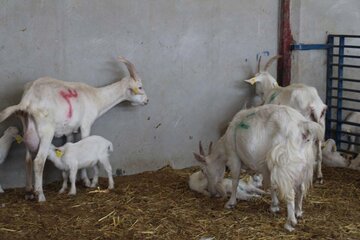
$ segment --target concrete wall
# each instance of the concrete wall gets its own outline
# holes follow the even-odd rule
[[[114,82],[126,74],[125,67],[115,61],[116,56],[121,54],[133,62],[143,80],[145,90],[150,98],[150,105],[143,107],[132,107],[127,104],[120,104],[95,122],[92,133],[102,135],[113,142],[115,151],[111,157],[114,173],[128,174],[157,169],[167,164],[177,168],[195,165],[191,151],[197,151],[197,144],[200,139],[205,143],[216,140],[230,119],[242,106],[252,93],[251,88],[240,81],[252,75],[256,65],[256,55],[260,53],[273,55],[277,53],[278,0],[180,0],[153,0],[149,1],[133,0],[110,0],[102,1],[74,0],[53,1],[37,0],[0,0],[0,109],[19,102],[24,84],[46,75],[64,80],[84,82],[96,86],[101,86]],[[24,156],[23,145],[15,145],[6,162],[0,167],[0,181],[5,187],[24,186]],[[59,176],[58,172],[51,168],[52,163],[46,163],[45,180],[51,180],[51,175]],[[1,124],[1,132],[9,125],[17,123],[16,119],[12,118]],[[274,65],[271,72],[276,73]]]
[[[326,44],[328,34],[349,34],[360,35],[360,29],[359,25],[360,21],[360,1],[356,0],[291,0],[291,26],[294,39],[297,43],[316,44]],[[321,97],[325,102],[326,86],[326,50],[313,50],[311,51],[294,51],[292,55],[292,82],[300,82],[315,86],[318,90]],[[353,60],[347,58],[348,64],[353,64]],[[347,72],[349,77],[355,73]]]
[[[291,3],[292,27],[292,31],[294,38],[297,43],[326,43],[328,34],[339,34],[360,35],[360,1],[356,0],[304,0],[300,1],[294,0]],[[326,94],[326,65],[327,59],[325,50],[313,50],[311,51],[294,51],[292,55],[292,82],[302,82],[316,87],[324,102]],[[360,73],[359,69],[344,68],[344,78],[350,78],[359,79]],[[344,82],[343,88],[360,89],[360,83]],[[344,101],[342,106],[358,109],[360,109],[360,104],[348,101]],[[360,59],[355,59],[345,58],[345,64],[360,65]],[[360,55],[360,50],[346,48],[344,54],[355,55]],[[344,92],[344,97],[359,99],[359,93]],[[360,45],[360,39],[347,39],[345,44],[352,45]],[[332,118],[336,119],[336,110],[332,110]],[[334,66],[333,76],[337,76],[337,68]],[[348,111],[343,111],[343,118],[350,112]],[[332,105],[336,105],[336,100],[333,99]],[[337,63],[338,59],[334,57],[334,62]],[[334,49],[334,53],[338,53],[338,49]],[[335,122],[331,127],[335,130]],[[346,143],[341,146],[347,148]],[[338,83],[335,80],[333,87]]]

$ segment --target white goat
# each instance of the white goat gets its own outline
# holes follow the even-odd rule
[[[273,104],[286,105],[291,107],[298,111],[307,119],[319,123],[325,130],[325,115],[327,107],[323,102],[319,96],[317,90],[313,87],[302,84],[292,84],[286,87],[280,87],[275,79],[267,70],[274,61],[281,56],[274,56],[266,64],[264,70],[260,72],[260,58],[258,64],[258,73],[252,78],[244,81],[252,85],[256,83],[256,94],[262,98],[263,104]],[[316,165],[317,164],[316,172],[317,170],[317,179],[321,184],[323,181],[323,176],[321,168],[322,157],[321,152],[321,141],[317,144],[318,150],[319,148]]]
[[[346,117],[344,121],[349,122],[351,122],[360,124],[360,112],[350,112]],[[343,124],[342,130],[346,132],[356,134],[360,134],[360,126],[356,126],[352,125]],[[353,152],[355,151],[355,147],[352,143],[354,143],[356,140],[356,136],[350,135],[348,135],[348,141],[351,142],[353,142],[348,144],[348,151],[352,151]]]
[[[0,139],[0,164],[2,164],[5,160],[7,156],[9,151],[12,144],[16,139],[18,137],[19,137],[18,133],[19,133],[18,129],[15,127],[8,127],[4,132],[3,136]],[[0,184],[0,193],[3,193],[4,191]]]
[[[236,198],[240,200],[249,200],[252,198],[259,197],[263,194],[266,194],[266,192],[259,188],[262,184],[262,176],[260,175],[250,176],[248,178],[244,178],[239,180],[239,185],[238,183]],[[197,192],[210,197],[210,193],[207,191],[207,187],[208,183],[205,175],[201,170],[190,175],[188,184],[189,184],[190,189]],[[226,178],[222,180],[222,184],[226,194],[230,196],[232,189],[232,183],[231,179]]]
[[[324,165],[328,166],[329,167],[344,167],[344,168],[349,166],[349,160],[340,155],[340,154],[337,150],[335,141],[332,139],[328,139],[324,144],[324,145],[322,148],[322,157]]]
[[[24,131],[24,141],[27,148],[26,160],[27,164],[27,179],[26,190],[30,192],[32,188],[31,177],[32,162],[30,152],[37,152],[34,162],[35,184],[35,192],[38,196],[38,201],[45,201],[42,184],[43,178],[43,169],[53,137],[69,136],[80,129],[82,139],[89,136],[91,127],[95,120],[119,103],[125,101],[129,101],[134,105],[142,104],[143,105],[148,103],[148,99],[143,89],[141,80],[137,74],[134,65],[124,58],[119,56],[119,61],[123,62],[127,67],[131,77],[125,77],[120,81],[104,87],[96,88],[83,83],[62,81],[48,77],[38,79],[26,85],[22,98],[19,104],[7,108],[0,113],[0,123],[14,113],[19,113],[22,120]]]
[[[318,124],[308,120],[297,111],[289,107],[270,104],[255,108],[241,111],[235,115],[226,132],[216,143],[212,152],[206,157],[200,149],[200,154],[194,153],[195,158],[199,161],[208,181],[207,188],[211,195],[219,194],[225,197],[226,193],[222,185],[226,165],[230,168],[232,177],[232,195],[224,207],[233,208],[236,204],[236,195],[240,172],[242,165],[256,172],[261,173],[264,179],[264,185],[265,189],[271,186],[271,193],[272,199],[271,210],[275,212],[279,211],[277,194],[287,202],[288,217],[285,226],[287,230],[292,231],[297,223],[296,217],[302,216],[302,200],[312,182],[313,170],[317,149],[313,144],[323,138],[323,128]]]
[[[62,172],[63,178],[63,184],[59,193],[63,193],[67,188],[67,181],[70,177],[71,189],[68,195],[76,195],[76,189],[75,185],[76,181],[76,176],[78,169],[81,169],[89,167],[93,167],[94,171],[94,177],[91,184],[91,187],[96,187],[98,182],[98,165],[101,163],[108,175],[108,180],[109,182],[108,189],[114,189],[114,183],[112,175],[112,168],[109,161],[109,156],[113,149],[112,143],[106,139],[100,136],[93,135],[85,138],[75,143],[67,143],[61,147],[56,147],[52,144],[49,151],[48,159],[52,161],[56,167],[64,171]]]
[[[353,159],[352,159],[350,163],[348,168],[356,170],[359,170],[360,172],[360,154],[359,154]]]

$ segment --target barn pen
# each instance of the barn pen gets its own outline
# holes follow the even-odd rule
[[[360,239],[360,0],[354,0],[120,0],[93,1],[81,0],[0,0],[0,136],[4,136],[0,146],[0,239],[138,239],[205,240],[260,239]],[[259,176],[258,194],[246,195],[253,175]],[[62,180],[69,172],[76,181],[71,191],[65,190]],[[95,140],[85,147],[82,143],[95,136],[106,139],[103,147]],[[194,174],[203,178],[189,184],[190,177]],[[208,146],[205,152],[199,141]],[[11,134],[5,129],[14,129]]]

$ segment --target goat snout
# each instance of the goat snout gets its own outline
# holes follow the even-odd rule
[[[144,101],[144,105],[147,105],[149,103],[149,99],[146,99],[145,103]]]

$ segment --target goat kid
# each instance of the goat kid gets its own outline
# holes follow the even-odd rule
[[[349,166],[349,160],[340,155],[340,154],[337,150],[335,141],[332,139],[328,139],[324,144],[322,148],[322,157],[324,165],[330,167],[341,167],[345,168]]]
[[[83,139],[75,143],[67,143],[61,147],[56,147],[52,144],[49,151],[48,159],[52,161],[56,167],[64,171],[62,172],[63,180],[63,184],[59,193],[63,193],[67,188],[67,184],[68,178],[70,178],[71,186],[71,190],[69,191],[69,195],[76,195],[76,176],[78,169],[81,169],[89,167],[93,167],[94,171],[94,176],[92,180],[91,187],[96,187],[98,182],[98,168],[100,163],[104,168],[107,173],[109,182],[108,189],[114,189],[114,183],[112,175],[112,168],[109,161],[109,155],[113,150],[113,146],[111,142],[100,136],[93,135]]]
[[[4,132],[2,137],[0,139],[0,164],[2,164],[5,160],[7,156],[12,144],[15,140],[19,142],[21,141],[21,139],[20,135],[18,135],[19,132],[17,128],[15,127],[8,127]],[[4,191],[0,184],[0,193],[3,193]]]
[[[281,56],[273,56],[266,64],[264,70],[260,71],[260,65],[261,57],[259,59],[256,76],[252,78],[244,81],[252,85],[256,84],[256,94],[261,97],[263,104],[274,104],[290,106],[298,111],[307,119],[320,124],[325,130],[325,115],[327,108],[319,96],[317,90],[313,87],[302,84],[292,84],[286,87],[280,87],[274,77],[272,77],[268,70],[272,63]],[[317,145],[319,150],[316,162],[316,171],[317,181],[321,183],[323,182],[323,176],[321,168],[322,159],[321,148],[321,141]]]
[[[296,217],[302,217],[302,200],[312,182],[313,170],[316,155],[318,150],[313,144],[317,141],[322,140],[324,134],[323,129],[319,124],[308,120],[297,111],[287,106],[269,104],[255,108],[241,111],[235,115],[226,132],[217,142],[214,146],[214,150],[208,155],[204,155],[200,148],[200,154],[194,153],[195,158],[201,163],[202,170],[206,176],[208,183],[207,189],[212,196],[218,194],[225,196],[225,190],[222,184],[226,165],[230,168],[232,179],[232,195],[224,207],[233,208],[236,204],[236,196],[240,172],[243,165],[257,173],[261,173],[264,179],[264,189],[271,188],[271,194],[272,198],[271,211],[275,212],[279,211],[277,194],[287,202],[288,217],[285,226],[287,230],[292,231],[297,223]]]
[[[35,184],[35,193],[37,194],[39,202],[46,200],[43,191],[43,172],[44,166],[53,137],[57,137],[68,136],[80,129],[82,139],[89,136],[91,127],[95,120],[119,103],[125,101],[129,101],[133,105],[144,105],[148,103],[148,99],[142,86],[142,82],[140,78],[136,73],[134,65],[124,58],[119,56],[118,60],[126,65],[130,75],[115,83],[104,87],[96,88],[83,83],[75,82],[68,82],[46,77],[38,79],[26,85],[24,91],[22,98],[19,104],[7,108],[0,113],[0,123],[15,113],[21,116],[24,132],[24,141],[27,148],[26,159],[26,166],[27,180],[26,189],[28,192],[32,190],[32,163],[31,152],[37,152],[34,162]]]
[[[266,194],[266,192],[259,188],[262,184],[262,175],[257,175],[253,176],[249,176],[239,180],[239,184],[237,190],[236,199],[243,200],[247,201],[253,198],[259,197],[264,194]],[[208,184],[206,176],[201,170],[190,175],[189,180],[189,185],[190,189],[197,192],[210,197],[210,193],[207,190],[207,186]],[[232,183],[231,179],[226,178],[222,180],[223,188],[228,196],[232,195],[231,194],[232,188]]]
[[[351,122],[360,124],[360,112],[350,112],[346,117],[344,121],[347,122]],[[360,134],[360,127],[358,126],[343,124],[343,131],[350,133],[356,134]],[[352,143],[356,141],[356,136],[350,135],[348,135],[348,141],[350,142],[348,145],[348,149],[346,150],[354,152],[355,150],[355,145],[353,144]]]

